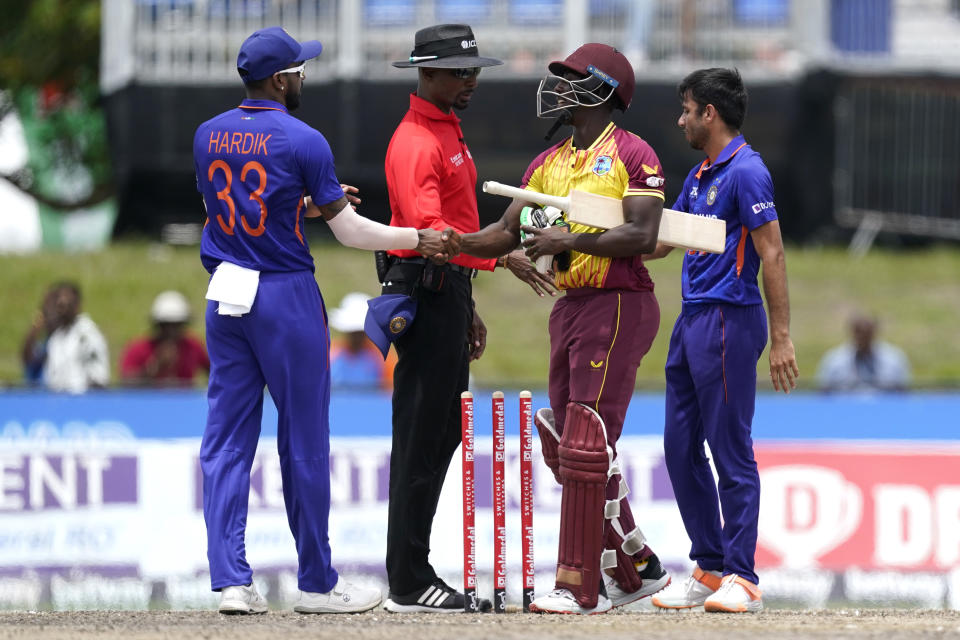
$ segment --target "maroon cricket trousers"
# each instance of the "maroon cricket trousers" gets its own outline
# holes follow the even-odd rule
[[[549,379],[549,395],[558,434],[562,435],[568,402],[581,403],[597,411],[605,425],[608,443],[616,455],[616,444],[621,434],[627,409],[634,391],[636,376],[641,360],[651,346],[659,327],[660,311],[654,292],[609,289],[579,288],[570,290],[554,304],[549,323],[551,345]],[[635,525],[625,497],[621,502],[620,522],[626,532]],[[609,500],[617,498],[620,476],[615,475],[608,479],[606,496]],[[645,548],[639,557],[645,558],[651,552]]]

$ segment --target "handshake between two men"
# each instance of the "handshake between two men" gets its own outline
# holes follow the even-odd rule
[[[531,260],[546,256],[550,257],[563,251],[571,248],[570,235],[566,227],[553,229],[529,226],[525,225],[520,228],[524,232],[522,244],[523,248],[519,253],[523,253]],[[425,257],[438,264],[442,264],[461,253],[462,236],[450,226],[442,231],[438,231],[434,229],[422,229],[417,231],[419,242],[415,250]]]
[[[533,260],[544,256],[549,260],[565,249],[565,245],[559,244],[558,238],[569,238],[570,234],[562,230],[537,228],[525,225],[520,228],[524,233],[522,248],[510,251],[498,258],[497,265],[510,270],[520,281],[527,283],[537,295],[542,297],[546,295],[555,296],[557,292],[553,279],[553,268],[538,269]],[[442,231],[431,229],[417,230],[419,242],[415,250],[436,264],[441,265],[461,253],[464,237],[469,241],[476,238],[478,234],[468,234],[462,236],[452,228],[448,227]]]
[[[359,190],[351,185],[342,184],[344,197],[325,205],[316,205],[309,196],[304,198],[304,218],[324,217],[338,241],[347,246],[363,249],[399,248],[413,239],[408,234],[415,231],[411,228],[391,227],[377,223],[358,215],[354,208],[360,205]],[[550,268],[541,273],[532,261],[544,255],[552,256],[563,251],[566,246],[561,240],[569,240],[569,234],[552,228],[543,229],[521,224],[519,231],[523,231],[522,249],[510,250],[515,247],[503,246],[506,251],[498,260],[498,264],[512,272],[516,277],[530,286],[537,295],[557,295]],[[464,237],[450,226],[441,231],[430,228],[416,230],[417,245],[411,248],[438,265],[444,264],[461,253]],[[507,230],[508,234],[520,241],[520,232]],[[483,235],[482,231],[477,234],[467,234],[468,239]]]
[[[441,231],[432,228],[417,230],[419,240],[416,251],[436,264],[441,265],[446,263],[449,259],[459,255],[461,248],[460,236],[451,226]]]

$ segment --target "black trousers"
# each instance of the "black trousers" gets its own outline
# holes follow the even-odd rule
[[[461,441],[460,394],[468,388],[469,367],[467,335],[473,316],[471,279],[466,275],[445,268],[442,289],[439,293],[419,287],[415,294],[418,299],[417,313],[410,329],[394,343],[399,356],[394,375],[392,448],[391,455],[386,564],[390,594],[407,595],[432,583],[437,576],[428,559],[432,526],[445,476],[450,462]],[[384,287],[384,293],[396,292],[401,275],[394,266],[386,279],[393,287]],[[461,544],[459,537],[449,544]]]

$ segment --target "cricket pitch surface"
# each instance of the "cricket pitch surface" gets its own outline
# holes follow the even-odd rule
[[[907,609],[849,609],[821,610],[768,610],[758,614],[654,613],[623,611],[588,617],[510,613],[504,614],[391,614],[381,609],[359,615],[302,615],[286,611],[273,611],[257,616],[224,616],[212,611],[92,611],[70,612],[0,612],[0,640],[64,639],[83,640],[88,638],[141,640],[193,638],[235,640],[276,640],[280,638],[315,638],[377,640],[441,640],[495,639],[500,640],[584,640],[641,638],[647,640],[735,636],[756,640],[768,638],[878,638],[960,638],[960,611]]]

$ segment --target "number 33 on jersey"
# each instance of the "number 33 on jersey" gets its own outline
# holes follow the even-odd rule
[[[315,268],[302,229],[303,196],[310,195],[317,204],[328,204],[343,196],[330,148],[323,135],[290,115],[284,106],[273,101],[247,99],[237,108],[226,112],[200,125],[194,139],[194,153],[197,182],[207,213],[201,244],[201,256],[205,267],[211,272],[223,260],[259,271],[294,271]]]

